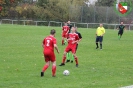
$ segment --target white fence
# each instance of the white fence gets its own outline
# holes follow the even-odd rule
[[[16,20],[6,19],[2,19],[0,22],[0,24],[10,24],[14,25],[17,24],[26,26],[27,25],[43,26],[48,26],[48,27],[52,26],[56,26],[61,27],[63,26],[64,22],[50,21],[40,21],[26,20]],[[83,28],[81,27],[86,28],[97,28],[99,25],[99,23],[84,23],[72,22],[70,23],[74,26],[80,27]],[[116,29],[119,24],[113,24],[103,23],[104,27],[107,29]],[[123,24],[125,25],[127,30],[133,30],[133,24],[132,23],[130,24]]]

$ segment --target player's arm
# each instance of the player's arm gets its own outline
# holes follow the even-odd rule
[[[119,28],[116,28],[117,31]]]
[[[78,41],[78,44],[82,39],[81,37]]]
[[[116,30],[119,30],[119,27],[117,27]]]
[[[67,41],[71,40],[68,36],[67,38]]]
[[[45,38],[42,43],[42,47],[44,48],[45,40]]]
[[[105,29],[103,29],[103,33],[101,35],[102,37],[105,33]]]
[[[44,44],[42,44],[43,49],[44,48]]]
[[[68,34],[69,30],[66,32],[66,36]]]
[[[78,43],[79,42],[79,38],[80,37],[76,36],[76,40],[71,43],[75,44],[73,43]]]
[[[69,32],[70,28],[68,26],[66,34],[66,36]]]
[[[80,33],[78,33],[78,38],[79,36],[78,44],[82,39],[82,37]]]
[[[82,39],[83,38],[79,39],[78,43],[82,40]]]
[[[68,42],[70,40],[69,36],[69,32],[66,37],[67,39]]]
[[[78,43],[80,41],[78,40],[72,42],[74,45],[74,43]]]
[[[55,50],[56,48],[57,53],[59,53],[59,50],[57,45],[55,43],[54,45]]]
[[[58,47],[56,43],[56,39],[53,40],[54,47],[56,50],[58,54],[59,52]]]
[[[68,38],[67,38],[67,42],[70,42],[68,41],[72,39]]]
[[[79,35],[79,39],[78,43],[82,40],[82,36],[79,32],[78,37]]]

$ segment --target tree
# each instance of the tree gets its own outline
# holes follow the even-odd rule
[[[116,0],[98,0],[96,3],[97,6],[109,6],[109,7],[114,5],[115,1]]]
[[[19,1],[23,1],[21,0],[0,0],[0,9],[1,7],[0,12],[0,16],[2,17],[3,15],[3,17],[8,15],[8,12],[11,7],[13,7],[17,6]]]
[[[44,7],[45,6],[43,5],[48,3],[48,0],[38,0],[37,5],[42,6],[40,7]]]
[[[41,5],[39,6],[44,7],[45,10],[43,14],[47,15],[46,16],[47,21],[49,19],[62,21],[66,21],[70,19],[73,19],[73,17],[77,18],[77,16],[81,15],[77,12],[80,11],[80,8],[77,8],[83,5],[84,4],[83,0],[55,0],[57,1],[53,0],[44,0],[41,4]],[[73,12],[72,10],[73,8]],[[40,1],[41,3],[41,0]]]

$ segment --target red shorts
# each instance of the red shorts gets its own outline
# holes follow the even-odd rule
[[[67,34],[62,34],[62,37],[67,38]]]
[[[55,55],[54,52],[46,50],[44,52],[45,62],[51,61],[52,62],[56,61]]]
[[[75,44],[73,45],[68,45],[65,50],[65,52],[69,52],[70,51],[75,54],[76,52],[76,45]]]

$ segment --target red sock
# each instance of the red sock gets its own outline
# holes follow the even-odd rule
[[[75,61],[77,65],[78,63],[78,58],[76,56]]]
[[[56,72],[56,66],[54,64],[52,67],[52,76],[55,76]]]
[[[62,46],[64,44],[64,40],[62,40]]]
[[[49,66],[48,65],[44,65],[43,70],[42,68],[42,72],[45,72],[46,70]]]
[[[67,56],[63,56],[62,64],[63,63],[65,63],[66,57]]]

